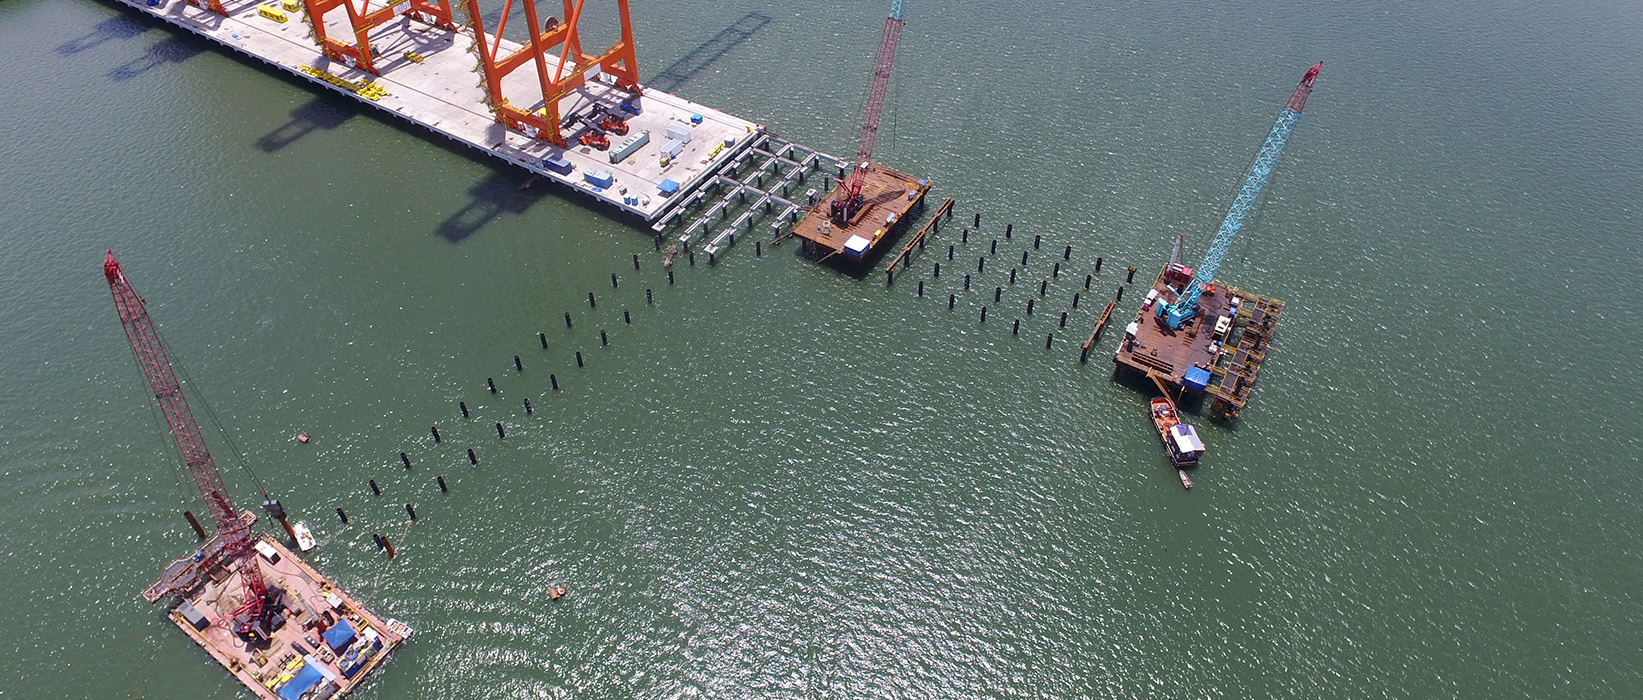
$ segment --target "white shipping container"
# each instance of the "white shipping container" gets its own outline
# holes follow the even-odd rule
[[[676,139],[667,142],[663,147],[661,151],[662,155],[672,158],[676,158],[682,151],[684,143]]]
[[[680,125],[670,125],[666,127],[666,136],[670,139],[679,141],[682,143],[689,143],[691,140],[691,129]]]

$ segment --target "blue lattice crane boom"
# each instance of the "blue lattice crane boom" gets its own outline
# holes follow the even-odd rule
[[[1167,306],[1160,304],[1155,307],[1157,315],[1170,328],[1178,329],[1197,313],[1199,296],[1212,283],[1220,265],[1257,199],[1296,124],[1322,65],[1320,61],[1308,70],[1278,118],[1256,158],[1210,247],[1191,280],[1174,303]]]

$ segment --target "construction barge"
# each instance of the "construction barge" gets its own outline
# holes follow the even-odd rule
[[[257,516],[236,509],[191,410],[164,343],[145,306],[109,250],[102,267],[119,317],[134,356],[161,411],[183,462],[216,528],[211,537],[191,511],[183,515],[203,543],[190,555],[168,564],[157,581],[141,592],[145,601],[177,600],[166,617],[262,700],[329,700],[343,697],[362,683],[411,633],[410,627],[393,620],[383,620],[272,537],[251,531]],[[308,527],[300,522],[292,526],[281,503],[262,490],[263,508],[299,546],[313,546]]]
[[[862,203],[848,219],[840,219],[831,215],[835,202],[849,196],[850,192],[847,186],[837,187],[807,212],[792,229],[792,235],[802,240],[805,253],[820,262],[841,255],[852,261],[863,262],[875,257],[880,248],[921,206],[932,183],[896,171],[874,162],[865,171],[860,191]]]
[[[1226,419],[1237,419],[1247,404],[1285,304],[1276,298],[1259,296],[1217,282],[1198,299],[1199,315],[1180,329],[1171,329],[1154,311],[1184,281],[1180,265],[1165,268],[1155,280],[1134,320],[1126,326],[1124,337],[1114,355],[1114,364],[1158,381],[1164,388],[1176,391],[1183,389],[1212,396],[1211,410]]]
[[[151,604],[172,595],[179,583],[194,583],[166,617],[261,700],[323,700],[344,698],[387,660],[390,654],[413,634],[410,628],[397,620],[381,618],[330,579],[315,570],[275,538],[262,533],[253,542],[254,557],[236,559],[223,556],[221,539],[213,535],[193,556],[175,561],[165,569],[161,579],[141,593]],[[235,615],[244,605],[244,565],[254,566],[266,584],[265,620],[243,634],[234,628]],[[248,527],[257,519],[251,511],[242,511],[241,518]]]
[[[1188,390],[1214,396],[1211,410],[1228,419],[1238,418],[1246,406],[1285,304],[1280,300],[1251,294],[1222,283],[1216,276],[1242,226],[1254,206],[1297,123],[1321,69],[1321,61],[1307,71],[1280,112],[1197,270],[1179,263],[1182,236],[1178,236],[1168,264],[1159,273],[1113,358],[1116,364],[1151,377],[1164,392]]]

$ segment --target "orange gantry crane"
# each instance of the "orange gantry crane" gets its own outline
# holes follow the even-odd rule
[[[627,0],[616,0],[620,25],[620,40],[598,55],[584,54],[578,29],[585,0],[562,0],[565,22],[553,15],[541,22],[535,0],[519,0],[529,26],[527,44],[505,52],[502,38],[515,0],[505,0],[495,36],[487,36],[477,0],[465,0],[475,43],[474,50],[478,54],[487,104],[505,126],[563,148],[568,147],[562,133],[566,125],[559,111],[560,100],[589,81],[598,80],[630,96],[622,105],[636,114],[638,110],[631,101],[641,95]],[[518,101],[530,107],[516,106],[504,93],[503,80],[527,63],[533,63],[541,98],[527,93]]]
[[[315,43],[319,44],[326,57],[380,76],[376,63],[377,56],[370,43],[369,35],[372,30],[397,17],[404,16],[449,30],[456,29],[448,0],[406,0],[386,3],[376,9],[372,9],[370,0],[303,0]],[[339,8],[344,9],[353,37],[353,43],[338,40],[328,34],[325,17]]]

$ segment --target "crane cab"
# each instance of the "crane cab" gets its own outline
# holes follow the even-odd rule
[[[1186,289],[1193,277],[1194,269],[1177,263],[1170,263],[1165,269],[1162,276],[1166,284],[1182,289]]]

